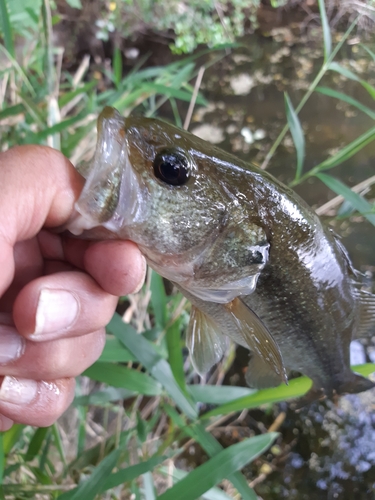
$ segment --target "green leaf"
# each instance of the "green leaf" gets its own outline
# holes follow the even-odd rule
[[[51,429],[49,426],[44,428],[40,428],[36,430],[29,444],[28,449],[24,457],[24,461],[32,461],[39,453],[43,444],[44,444],[47,434],[50,433]]]
[[[284,95],[287,119],[288,123],[296,150],[297,158],[297,163],[296,170],[295,179],[299,179],[301,175],[302,171],[304,158],[305,154],[305,144],[303,131],[299,120],[298,116],[295,111],[289,97],[286,92]]]
[[[177,427],[185,434],[193,439],[198,443],[199,443],[209,456],[214,456],[221,452],[224,449],[211,433],[207,432],[203,425],[199,423],[195,423],[187,425],[182,416],[177,413],[175,409],[168,405],[165,405],[165,410]],[[257,498],[255,493],[250,487],[241,472],[237,471],[227,477],[238,491],[242,498],[245,498],[249,500],[256,500]]]
[[[332,45],[331,34],[326,12],[325,5],[325,0],[318,0],[320,15],[323,30],[324,50],[324,61],[326,62],[329,58],[331,54],[332,49]]]
[[[243,387],[229,386],[221,386],[199,385],[189,385],[188,387],[189,391],[192,395],[195,401],[204,403],[209,404],[224,404],[232,401],[239,398],[253,394],[258,391],[252,389]]]
[[[4,484],[3,483],[4,474],[5,464],[6,463],[4,450],[3,435],[3,434],[4,433],[0,432],[0,485]]]
[[[131,481],[139,476],[148,472],[164,461],[168,457],[162,456],[155,456],[147,460],[140,463],[120,470],[116,472],[109,475],[105,480],[102,486],[101,490],[102,492],[120,485],[127,482]]]
[[[167,299],[163,279],[161,276],[154,271],[150,271],[152,272],[151,279],[151,297],[150,301],[152,306],[155,317],[156,322],[160,327],[164,329],[166,325],[167,321]]]
[[[374,87],[364,80],[360,78],[351,71],[348,69],[342,66],[338,63],[336,62],[331,62],[328,67],[328,69],[330,69],[339,73],[345,77],[358,82],[364,87],[371,96],[374,100],[375,98],[375,87]]]
[[[3,438],[3,448],[5,456],[9,454],[13,447],[19,440],[22,434],[25,427],[24,425],[18,424],[14,424],[10,429],[2,434]]]
[[[351,369],[355,372],[367,377],[371,374],[375,372],[375,364],[373,363],[368,363],[361,365],[357,365],[351,366]]]
[[[180,100],[190,102],[192,95],[191,93],[174,87],[160,84],[156,83],[148,83],[144,85],[144,90],[150,90],[154,93],[169,97],[174,97]],[[208,104],[206,100],[202,96],[198,95],[196,100],[197,104],[206,105]]]
[[[25,112],[25,106],[21,103],[8,107],[4,109],[0,112],[0,121],[5,119],[11,116],[15,116],[17,115]]]
[[[344,67],[337,62],[334,61],[329,64],[327,69],[334,71],[349,79],[359,82],[360,82],[360,78],[351,71],[348,69]]]
[[[143,474],[142,478],[143,480],[143,490],[144,500],[154,500],[156,499],[156,495],[155,490],[153,479],[151,472],[146,472],[148,473]]]
[[[31,141],[38,143],[40,143],[49,136],[51,136],[57,133],[62,132],[66,130],[70,127],[78,122],[83,119],[88,112],[86,110],[84,113],[80,113],[77,115],[66,119],[50,127],[47,127],[39,132],[32,135]]]
[[[375,217],[374,206],[372,205],[366,200],[361,196],[353,191],[347,186],[339,180],[329,175],[320,173],[316,175],[324,184],[337,194],[342,196],[357,210],[370,222],[375,226]]]
[[[375,112],[355,99],[341,92],[325,87],[317,87],[315,90],[320,93],[328,96],[336,98],[351,105],[355,107],[366,114],[371,118],[375,120]]]
[[[304,175],[301,179],[306,178],[321,172],[322,171],[330,169],[342,163],[350,158],[355,154],[362,149],[368,144],[372,142],[375,138],[375,127],[373,127],[343,148],[336,153],[336,154],[320,163]]]
[[[136,357],[139,361],[151,374],[157,380],[163,385],[166,391],[184,413],[192,419],[196,418],[198,413],[196,408],[183,392],[177,383],[174,377],[169,364],[163,359],[159,355],[152,344],[141,335],[137,334],[131,326],[122,322],[121,318],[116,312],[108,328],[111,330],[111,324],[116,326],[112,331],[116,336]]]
[[[98,82],[94,81],[85,84],[72,91],[68,92],[66,92],[58,99],[59,108],[61,108],[70,102],[76,97],[81,94],[88,94],[94,89]]]
[[[78,487],[59,496],[58,499],[63,500],[94,500],[96,496],[103,491],[103,485],[108,478],[109,475],[115,466],[123,450],[120,448],[113,451],[103,459],[93,471],[90,477],[82,482]]]
[[[8,52],[13,59],[15,59],[15,53],[12,27],[9,14],[7,0],[0,0],[0,15],[1,25],[4,36],[5,47]]]
[[[360,44],[362,48],[366,50],[368,54],[369,54],[372,58],[375,63],[375,53],[368,48],[368,47],[362,44]]]
[[[107,335],[106,343],[103,351],[98,361],[103,362],[124,362],[122,363],[132,362],[136,360],[133,354],[128,351],[124,346],[117,338]]]
[[[249,396],[246,396],[220,406],[219,407],[204,414],[201,418],[209,418],[213,416],[222,415],[235,411],[235,412],[258,407],[264,404],[269,404],[287,400],[303,396],[312,386],[312,381],[307,377],[299,377],[289,381],[289,385],[287,386],[283,384],[275,388],[260,390]]]
[[[73,8],[79,9],[83,9],[82,8],[81,0],[66,0],[69,5]]]
[[[239,470],[256,458],[269,448],[278,435],[277,433],[269,433],[244,440],[225,449],[191,472],[174,486],[158,497],[159,500],[195,500],[204,493],[230,475]]]
[[[225,492],[215,486],[202,495],[202,499],[207,500],[233,500],[233,497],[229,497]],[[180,480],[184,478],[188,475],[188,472],[174,467],[172,471],[172,476],[174,484],[175,483]],[[165,476],[170,475],[170,468],[163,466],[158,470]]]
[[[128,399],[137,395],[137,393],[133,391],[126,389],[117,388],[109,386],[104,389],[85,396],[76,396],[73,402],[74,406],[86,406],[90,405],[99,406],[105,406],[107,403],[117,401]]]
[[[186,392],[186,387],[182,351],[181,337],[180,324],[180,319],[177,319],[172,325],[167,328],[166,336],[168,351],[168,361],[175,379],[183,391]]]
[[[54,442],[60,457],[61,461],[62,465],[63,464],[65,468],[67,464],[65,453],[65,449],[61,438],[60,431],[58,426],[55,422],[52,426],[52,433],[54,438]]]
[[[161,387],[159,383],[154,380],[148,375],[127,367],[110,363],[102,362],[96,362],[82,374],[91,378],[91,379],[99,381],[115,387],[128,389],[137,393],[151,396],[161,394]]]
[[[120,84],[122,79],[122,70],[123,72],[122,63],[122,54],[119,48],[115,47],[114,51],[113,60],[113,79],[116,86],[117,88]]]

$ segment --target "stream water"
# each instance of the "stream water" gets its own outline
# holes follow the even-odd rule
[[[279,444],[262,460],[249,467],[249,478],[254,479],[256,492],[263,500],[367,499],[375,498],[375,390],[363,394],[342,397],[336,405],[330,402],[316,403],[298,413],[291,411],[286,403],[268,410],[248,413],[239,425],[240,429],[250,428],[257,432],[264,426],[268,427],[279,414],[285,418],[279,429],[282,434]],[[295,108],[322,65],[322,50],[321,33],[311,30],[305,36],[295,35],[291,27],[275,30],[268,36],[253,36],[243,40],[243,45],[227,54],[222,60],[206,70],[202,87],[203,93],[210,103],[207,109],[196,111],[190,126],[191,131],[246,160],[260,163],[285,124],[284,92],[288,93]],[[314,92],[300,114],[306,142],[305,172],[373,126],[371,118],[344,103]],[[345,204],[339,209],[348,215],[340,220],[327,217],[327,221],[342,238],[356,268],[370,272],[375,264],[375,228],[362,217],[352,215]],[[330,173],[351,186],[375,174],[375,143],[371,143],[350,159]],[[375,63],[360,45],[357,37],[353,36],[338,55],[338,62],[374,85],[375,82]],[[292,140],[288,134],[269,164],[268,170],[285,183],[293,180],[296,160]],[[361,85],[330,70],[320,84],[344,92],[372,108],[375,103]],[[296,186],[297,191],[311,206],[318,207],[334,196],[317,178]],[[248,362],[248,353],[238,348],[235,368],[228,373],[227,382],[231,384]],[[365,352],[360,344],[356,344],[360,363],[370,359],[371,347]],[[233,443],[233,432],[223,433]]]

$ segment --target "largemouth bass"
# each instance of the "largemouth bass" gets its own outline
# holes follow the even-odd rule
[[[163,121],[138,117],[123,118],[114,108],[105,108],[99,118],[97,148],[83,191],[76,205],[76,213],[67,227],[73,234],[104,238],[130,239],[136,243],[152,268],[175,284],[192,303],[187,343],[194,366],[199,373],[205,373],[222,357],[228,336],[251,351],[246,378],[250,386],[260,388],[274,386],[284,381],[291,370],[303,373],[314,380],[309,399],[337,394],[361,392],[375,386],[372,382],[352,372],[349,363],[350,340],[374,332],[375,296],[361,290],[346,250],[332,231],[324,227],[315,213],[299,196],[268,173],[244,162],[202,140]]]

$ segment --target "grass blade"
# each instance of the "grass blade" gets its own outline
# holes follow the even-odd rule
[[[290,131],[292,136],[296,151],[297,157],[297,161],[295,179],[299,179],[301,176],[303,165],[304,158],[305,154],[305,144],[303,131],[297,114],[294,109],[290,99],[286,92],[284,95],[287,119]]]
[[[115,467],[122,451],[121,447],[113,451],[103,459],[93,471],[89,478],[81,483],[79,487],[59,496],[58,499],[65,500],[93,500],[99,493],[103,491],[103,485],[114,467]]]
[[[348,69],[342,66],[339,63],[335,62],[331,62],[328,67],[328,69],[330,69],[341,74],[343,76],[349,79],[359,82],[367,91],[374,100],[375,98],[375,87],[360,78]]]
[[[0,432],[0,485],[4,484],[3,483],[4,474],[5,462],[4,444],[3,441],[3,434],[4,433]]]
[[[5,47],[8,52],[13,59],[15,59],[15,51],[13,37],[12,26],[10,20],[7,2],[7,0],[0,0],[0,16],[4,38]]]
[[[54,438],[54,442],[62,462],[66,468],[67,464],[64,448],[64,447],[60,433],[58,426],[55,422],[52,426],[52,433]]]
[[[11,116],[15,116],[17,115],[25,112],[25,109],[24,104],[20,103],[6,108],[0,112],[0,121],[1,121]]]
[[[126,482],[129,482],[143,474],[145,474],[153,469],[158,465],[163,462],[166,458],[165,456],[154,456],[148,460],[140,463],[120,470],[116,472],[109,475],[105,480],[102,485],[101,492],[102,492],[120,485]]]
[[[256,392],[257,390],[243,387],[229,386],[220,386],[198,385],[188,385],[189,391],[192,395],[195,401],[207,404],[215,404],[215,405],[227,403],[239,398],[250,395]]]
[[[101,362],[120,362],[125,363],[135,361],[136,359],[133,354],[129,352],[117,338],[111,337],[107,335],[106,343],[102,353],[98,361]]]
[[[328,61],[324,63],[303,97],[300,102],[296,109],[296,112],[299,113],[306,103],[315,89],[318,84],[325,74],[334,58],[345,42],[357,24],[357,19],[355,19],[348,28],[342,37],[340,41],[335,47],[329,57]],[[266,169],[269,162],[274,155],[276,151],[289,129],[288,125],[285,125],[270,149],[265,158],[261,166],[262,169]]]
[[[117,88],[120,84],[122,79],[122,73],[123,69],[122,64],[122,55],[120,50],[117,46],[114,50],[113,61],[113,81]]]
[[[210,456],[214,456],[221,452],[223,449],[222,445],[218,442],[212,434],[206,431],[205,427],[201,424],[195,424],[186,425],[185,421],[170,405],[165,405],[165,410],[166,412],[174,423],[182,432],[196,441],[206,452]],[[249,500],[256,500],[257,498],[256,494],[248,484],[244,476],[238,471],[226,477],[228,478],[238,491],[242,498],[245,498]]]
[[[353,191],[347,186],[339,180],[329,175],[325,174],[316,174],[316,178],[317,177],[328,187],[337,194],[342,196],[372,224],[375,225],[375,215],[374,206],[370,204],[367,200],[358,194]]]
[[[318,0],[320,15],[323,30],[324,50],[324,60],[326,63],[331,54],[332,50],[332,45],[331,34],[329,25],[326,12],[324,0]]]
[[[222,405],[217,408],[207,412],[201,417],[208,418],[215,416],[222,415],[235,411],[235,412],[257,407],[261,405],[274,403],[303,396],[312,386],[312,381],[307,377],[299,377],[289,381],[289,386],[281,385],[275,388],[260,390],[249,396],[243,397],[229,403]]]
[[[150,301],[152,306],[156,322],[163,330],[166,326],[167,320],[167,298],[163,281],[163,278],[158,274],[152,270],[149,271],[152,273],[151,278],[151,284],[150,288],[151,292],[151,297]]]
[[[372,58],[375,63],[375,53],[368,48],[368,47],[362,44],[360,44],[362,48],[366,50],[368,54],[369,54]]]
[[[375,138],[375,127],[373,127],[346,146],[339,150],[336,154],[320,163],[304,175],[298,180],[294,180],[290,185],[292,187],[310,177],[318,174],[323,171],[328,170],[342,163],[352,157],[352,156],[374,140]]]
[[[233,497],[229,497],[225,492],[218,488],[212,488],[202,495],[203,500],[233,500]],[[181,469],[174,467],[173,470],[172,475],[174,483],[182,479],[188,475],[188,472]],[[160,472],[166,476],[169,474],[169,469],[164,466],[160,468]]]
[[[36,430],[30,442],[26,453],[24,456],[24,461],[30,461],[34,459],[38,454],[40,452],[41,448],[45,441],[47,434],[52,430],[49,426],[44,428],[40,428]]]
[[[156,83],[149,83],[144,85],[145,90],[149,90],[156,94],[160,94],[169,98],[173,97],[180,100],[190,102],[192,95],[191,93],[181,89],[174,87],[160,84]],[[198,95],[196,102],[202,105],[208,105],[207,101],[202,96]]]
[[[142,478],[143,480],[144,499],[147,500],[154,500],[156,499],[154,486],[153,479],[151,472],[146,472],[148,473],[143,474]]]
[[[185,373],[184,375],[183,361],[181,340],[180,325],[180,321],[178,318],[172,325],[167,328],[166,336],[168,352],[168,361],[175,379],[183,391],[186,392]]]
[[[351,105],[366,114],[375,121],[375,112],[355,99],[341,92],[331,89],[327,87],[317,87],[315,90],[320,93],[337,99]]]
[[[14,424],[9,430],[3,433],[2,432],[3,442],[3,448],[5,456],[9,454],[13,447],[19,440],[22,434],[24,429],[27,426],[19,424]]]
[[[174,378],[172,371],[168,362],[161,358],[154,348],[153,344],[141,335],[137,334],[135,330],[130,325],[123,323],[119,315],[115,314],[108,327],[116,336],[136,357],[139,361],[151,374],[157,380],[162,384],[167,392],[172,398],[176,404],[189,418],[193,419],[197,418],[197,410],[192,401],[184,394]]]
[[[225,449],[202,465],[191,472],[174,486],[158,497],[161,500],[195,500],[211,488],[220,482],[229,475],[239,470],[263,453],[272,443],[278,435],[277,433],[269,433],[244,440]]]
[[[74,406],[105,406],[107,403],[117,401],[128,399],[137,395],[134,391],[131,391],[126,389],[116,388],[109,386],[102,390],[96,391],[88,395],[76,396],[73,403]]]
[[[147,374],[139,372],[134,369],[129,368],[125,366],[108,363],[97,362],[87,369],[83,374],[94,380],[105,383],[114,387],[127,389],[138,392],[137,393],[151,396],[161,394],[161,385],[153,379]]]

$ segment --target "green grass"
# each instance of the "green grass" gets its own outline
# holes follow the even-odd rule
[[[77,394],[66,426],[62,420],[45,430],[15,424],[8,432],[0,433],[0,498],[34,498],[38,494],[51,499],[128,498],[133,494],[135,499],[224,500],[230,497],[216,486],[226,478],[238,493],[236,498],[255,500],[256,495],[241,470],[267,449],[278,436],[274,433],[266,433],[245,439],[224,449],[211,430],[244,409],[263,407],[302,396],[310,389],[311,381],[305,377],[291,380],[289,386],[257,391],[248,388],[195,384],[196,378],[184,352],[183,334],[188,320],[188,306],[178,294],[166,295],[162,278],[151,272],[136,306],[145,313],[147,327],[140,334],[116,313],[107,329],[107,344],[99,360],[77,382]],[[124,115],[136,111],[153,117],[163,105],[168,103],[178,125],[183,123],[176,102],[192,100],[194,77],[198,74],[194,55],[165,66],[148,67],[146,59],[124,76],[119,50],[115,51],[111,67],[104,72],[110,83],[103,92],[98,92],[98,80],[91,75],[89,66],[82,60],[82,77],[60,73],[59,59],[51,44],[53,17],[49,9],[49,2],[29,2],[27,11],[17,10],[19,3],[0,0],[1,28],[4,39],[3,55],[8,63],[0,70],[4,90],[0,113],[1,147],[5,149],[16,144],[39,143],[58,147],[76,162],[89,157],[95,145],[95,120],[104,105],[116,106]],[[375,138],[374,127],[308,172],[304,172],[305,141],[298,113],[314,91],[347,103],[374,120],[375,114],[369,107],[340,92],[318,85],[327,71],[334,71],[362,86],[374,100],[374,87],[333,61],[356,25],[351,25],[339,43],[333,47],[323,1],[319,1],[323,28],[324,60],[321,68],[301,102],[294,107],[290,97],[285,95],[286,125],[265,159],[264,166],[270,161],[286,133],[290,130],[296,150],[295,186],[314,175],[341,196],[374,225],[375,219],[373,205],[326,172],[350,158]],[[191,440],[200,446],[208,461],[189,472],[182,469],[182,456]],[[14,45],[16,34],[28,41],[17,56]],[[375,369],[373,364],[355,368],[365,376]],[[224,372],[231,359],[231,350],[219,368]],[[204,97],[198,93],[197,104],[206,105]],[[370,49],[364,47],[369,57],[375,58]]]

